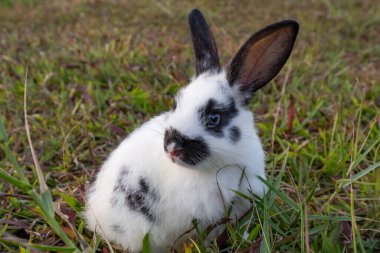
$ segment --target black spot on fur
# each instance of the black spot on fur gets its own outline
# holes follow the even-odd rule
[[[111,225],[111,230],[115,232],[116,233],[124,233],[125,231],[120,225],[114,224],[115,225]]]
[[[139,182],[139,189],[129,189],[126,194],[125,199],[126,203],[131,210],[142,213],[149,221],[153,221],[155,220],[155,216],[152,210],[152,206],[157,202],[158,198],[156,192],[152,189],[144,178],[140,177]]]
[[[233,143],[237,143],[241,138],[241,133],[240,129],[236,126],[234,126],[229,129],[229,135],[230,139]]]
[[[136,210],[140,209],[144,205],[145,195],[140,191],[136,191],[136,192],[132,190],[133,191],[129,191],[126,197],[129,205],[130,206],[132,210]]]
[[[127,167],[123,166],[119,174],[119,176],[113,190],[116,193],[121,193],[125,196],[124,199],[125,199],[124,203],[133,211],[139,212],[143,214],[150,221],[154,221],[155,217],[152,211],[152,206],[157,202],[158,198],[157,194],[143,177],[139,177],[137,190],[133,187],[128,177],[129,175],[129,171]],[[118,197],[114,196],[111,200],[111,206],[116,207],[119,203]]]
[[[112,197],[110,201],[112,207],[116,207],[117,206],[119,202],[117,198],[116,197]]]
[[[174,143],[176,147],[177,151],[177,155],[179,159],[185,163],[193,166],[196,165],[210,156],[210,151],[208,146],[202,137],[197,137],[196,139],[192,139],[182,134],[177,130],[173,128],[169,128],[169,129],[165,131],[164,142],[164,148],[167,152],[167,146],[172,143]]]
[[[198,111],[200,120],[204,125],[207,131],[213,135],[217,137],[222,137],[224,136],[223,131],[226,126],[228,126],[232,119],[236,117],[239,113],[236,107],[234,100],[231,98],[229,102],[226,104],[222,104],[213,99],[209,99],[206,105],[201,107]],[[212,113],[216,113],[220,114],[220,122],[216,127],[212,127],[212,128],[207,126],[206,121],[207,117]]]
[[[129,173],[129,171],[127,167],[126,166],[122,166],[122,168],[120,173],[121,177],[122,175],[123,177],[128,175]]]
[[[127,177],[129,173],[129,171],[127,167],[125,166],[124,165],[121,169],[116,185],[114,187],[113,191],[115,192],[117,191],[126,193],[125,192],[127,191],[127,187],[126,185],[127,181]]]
[[[149,189],[149,187],[147,183],[144,178],[141,177],[139,180],[139,182],[140,188],[143,193],[148,193]]]

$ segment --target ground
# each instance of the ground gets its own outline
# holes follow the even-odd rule
[[[380,6],[377,1],[329,1],[201,1],[189,2],[171,1],[73,0],[69,1],[15,0],[1,0],[0,5],[0,148],[0,252],[50,251],[67,252],[80,251],[85,248],[107,252],[119,250],[87,232],[80,214],[83,207],[86,185],[112,149],[129,133],[143,122],[171,106],[175,92],[187,82],[193,73],[191,42],[187,22],[187,14],[195,6],[203,11],[215,35],[221,55],[222,63],[226,64],[241,44],[255,31],[268,24],[288,18],[296,19],[300,24],[300,32],[291,58],[276,79],[256,95],[251,107],[256,116],[260,133],[267,155],[267,171],[271,192],[262,200],[257,200],[256,207],[241,223],[251,220],[251,225],[229,227],[229,240],[222,247],[212,246],[208,249],[202,245],[202,235],[187,248],[187,252],[252,252],[329,252],[380,252]],[[25,128],[24,113],[24,91],[27,91],[27,110],[29,126]],[[26,129],[30,130],[31,141],[41,168],[34,161]],[[250,234],[244,239],[241,235],[246,229]],[[23,88],[27,73],[27,90]],[[146,250],[149,239],[143,244]]]

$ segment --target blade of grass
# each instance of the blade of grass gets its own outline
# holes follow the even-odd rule
[[[29,182],[24,172],[18,163],[16,158],[15,156],[9,147],[9,141],[7,133],[5,127],[4,122],[4,118],[2,117],[0,117],[0,140],[2,143],[2,145],[1,146],[4,151],[7,158],[12,164],[14,167],[17,173],[17,175],[20,179],[21,182],[25,183],[29,183]]]
[[[300,211],[300,209],[298,205],[286,195],[277,189],[275,188],[267,182],[267,181],[260,177],[258,177],[259,179],[260,180],[266,185],[274,192],[283,200],[291,207],[298,212]]]
[[[248,241],[253,242],[253,241],[257,236],[260,230],[260,224],[259,224],[255,226],[251,231],[248,237],[247,238]]]
[[[342,186],[347,186],[351,183],[350,181],[352,180],[352,183],[358,180],[369,173],[373,171],[379,167],[380,167],[380,162],[378,162],[374,164],[361,171],[357,173],[352,176],[351,180],[345,180],[342,184]]]
[[[261,243],[261,245],[260,252],[267,253],[271,252],[270,241],[269,226],[270,222],[269,217],[269,212],[268,207],[267,198],[268,197],[264,196],[263,201],[263,216],[264,214],[263,221],[262,229],[263,235],[263,240]]]
[[[15,186],[21,190],[26,192],[32,189],[32,186],[31,186],[23,181],[17,179],[9,175],[2,169],[0,169],[0,178],[9,183]]]
[[[301,205],[300,220],[301,220],[299,230],[301,243],[301,253],[304,253],[305,251],[305,211],[303,207],[305,205]]]
[[[40,208],[45,219],[48,223],[53,229],[60,238],[64,241],[67,246],[71,248],[71,247],[76,248],[75,244],[71,241],[67,235],[65,234],[60,225],[54,217],[54,209],[52,203],[52,198],[50,192],[51,191],[46,191],[41,195],[40,195],[34,190],[32,190],[27,193],[30,195]]]
[[[74,248],[70,247],[53,246],[49,245],[41,245],[37,244],[29,243],[25,240],[21,240],[15,237],[9,236],[7,237],[0,237],[0,243],[1,241],[3,246],[7,245],[4,243],[8,243],[10,245],[28,248],[32,248],[40,250],[42,250],[45,252],[74,252],[75,250],[75,246]],[[12,249],[7,247],[7,249],[11,251],[12,253]]]
[[[149,233],[148,233],[144,236],[142,244],[142,253],[151,253],[151,248],[149,238]]]
[[[372,142],[371,146],[366,149],[362,154],[358,155],[353,163],[351,170],[352,169],[353,169],[363,161],[368,155],[368,153],[372,151],[372,150],[376,145],[380,143],[380,139],[376,140],[373,144]]]
[[[190,240],[196,249],[198,253],[202,253],[202,252],[197,243],[191,238],[190,239]]]
[[[28,246],[29,246],[36,249],[42,250],[46,252],[73,252],[75,251],[75,247],[66,247],[54,246],[44,245],[32,244],[28,244]]]
[[[25,127],[28,141],[29,145],[32,155],[35,167],[38,177],[40,189],[40,192],[43,193],[47,191],[48,189],[45,179],[38,160],[33,146],[32,143],[29,126],[28,122],[27,107],[27,85],[28,71],[27,67],[25,71],[24,90],[24,115]]]
[[[78,231],[72,223],[68,220],[66,215],[61,212],[59,207],[60,203],[60,201],[58,201],[58,203],[54,206],[55,212],[60,218],[66,222],[74,233],[77,239],[78,240],[83,251],[85,251],[87,250],[89,246],[87,242],[86,242],[84,238]]]
[[[282,181],[283,176],[285,173],[285,169],[287,162],[289,151],[289,145],[288,147],[285,151],[285,156],[279,173],[273,185],[275,186],[272,186],[276,189],[279,189],[281,181]],[[275,198],[275,194],[273,193],[271,193],[268,203],[269,208],[271,207],[273,203]]]
[[[32,155],[35,168],[38,178],[40,189],[40,195],[34,189],[27,192],[39,206],[43,214],[45,219],[57,234],[70,248],[74,248],[77,250],[75,245],[66,234],[65,234],[60,225],[55,218],[55,210],[53,205],[53,201],[50,190],[47,185],[40,165],[35,152],[30,134],[30,130],[28,122],[27,107],[27,88],[28,72],[27,67],[25,71],[24,88],[24,115],[25,127],[28,141],[29,145]]]
[[[317,220],[324,221],[351,221],[352,218],[349,216],[335,216],[317,215],[313,215],[309,214],[308,216],[308,220],[311,221]],[[363,218],[355,216],[356,218],[356,220],[362,220]]]
[[[274,119],[272,131],[271,146],[271,153],[273,153],[274,149],[275,138],[276,134],[277,126],[280,114],[281,104],[282,103],[286,88],[290,74],[292,69],[292,65],[290,64],[289,63],[288,68],[282,86],[280,97],[277,103],[277,105],[274,112]]]
[[[297,128],[296,130],[299,131],[297,130],[303,129],[308,122],[311,121],[311,120],[322,106],[325,102],[325,100],[321,100],[317,105],[315,105],[313,109],[308,115]]]
[[[356,129],[354,129],[355,136],[354,141],[352,144],[353,154],[351,158],[351,162],[349,168],[347,172],[349,174],[350,188],[349,196],[350,200],[350,206],[351,222],[352,226],[351,229],[352,233],[353,249],[355,253],[357,252],[358,242],[361,249],[364,249],[360,235],[360,232],[357,226],[355,212],[355,194],[353,184],[352,185],[353,179],[353,168],[361,162],[364,158],[363,153],[358,160],[357,153],[360,152],[364,145],[365,141],[359,151],[358,150],[359,143],[359,139],[358,137],[360,133],[360,126],[363,110],[363,96],[362,98],[359,110],[359,114],[357,122]],[[371,131],[370,130],[367,136],[369,135]],[[370,150],[373,148],[369,149]]]

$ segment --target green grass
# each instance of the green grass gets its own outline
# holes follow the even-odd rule
[[[237,224],[228,226],[230,240],[221,248],[214,244],[207,249],[202,243],[202,230],[192,245],[187,245],[187,252],[247,252],[251,248],[253,252],[380,252],[380,45],[380,5],[375,1],[295,1],[241,1],[233,4],[228,1],[199,1],[193,4],[174,1],[93,1],[87,0],[59,1],[0,1],[0,179],[0,252],[21,252],[38,251],[66,252],[81,251],[86,247],[112,253],[110,245],[86,231],[80,213],[83,208],[86,184],[116,144],[141,123],[171,106],[173,94],[184,85],[192,74],[192,54],[186,16],[191,8],[197,7],[203,10],[215,34],[224,64],[251,33],[269,23],[288,18],[297,19],[302,26],[292,57],[278,77],[257,95],[252,105],[267,155],[268,186],[271,190],[263,200],[256,200],[255,208]],[[34,163],[24,121],[24,83],[27,68],[27,109],[30,134],[35,153],[43,172],[43,178],[38,177],[38,168]],[[144,252],[149,252],[149,237],[144,238]]]

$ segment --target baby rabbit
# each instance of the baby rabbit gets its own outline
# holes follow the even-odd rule
[[[233,189],[249,195],[255,194],[261,196],[265,193],[266,187],[257,177],[266,178],[264,168],[265,158],[261,143],[255,129],[253,116],[248,107],[255,92],[273,79],[286,62],[293,48],[299,27],[297,21],[287,20],[270,25],[251,36],[232,59],[224,71],[220,65],[217,47],[213,36],[201,12],[195,8],[189,15],[189,21],[195,57],[195,75],[189,84],[181,89],[175,97],[175,102],[171,110],[153,118],[131,133],[111,154],[100,170],[88,193],[85,216],[89,228],[108,240],[119,244],[130,252],[141,252],[143,238],[148,233],[153,252],[164,252],[186,231],[192,228],[194,218],[202,229],[226,217],[226,209],[234,202],[233,216],[237,216],[250,209],[250,202],[236,196]]]

